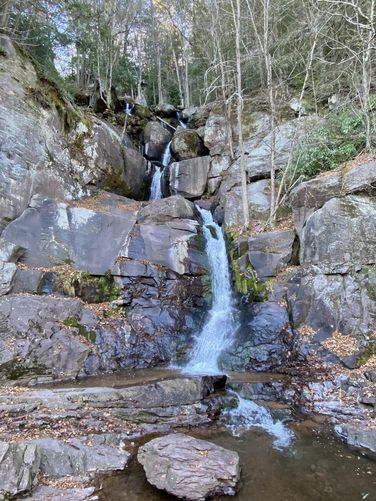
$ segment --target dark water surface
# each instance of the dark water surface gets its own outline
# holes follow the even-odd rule
[[[239,494],[233,497],[216,497],[217,501],[295,501],[355,501],[359,500],[376,501],[376,463],[368,459],[360,453],[351,451],[328,431],[318,428],[316,424],[306,422],[294,426],[295,440],[290,450],[283,452],[273,449],[270,437],[261,430],[252,430],[244,432],[241,437],[234,437],[225,431],[215,430],[189,431],[190,435],[209,440],[227,448],[235,450],[239,453],[242,470]],[[142,467],[134,460],[125,472],[101,479],[102,490],[100,500],[107,501],[172,501],[177,499],[154,488],[147,483]]]

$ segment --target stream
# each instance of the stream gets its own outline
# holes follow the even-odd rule
[[[374,501],[376,497],[376,464],[362,455],[351,451],[327,430],[311,422],[303,422],[294,426],[295,441],[292,447],[282,451],[274,448],[272,439],[263,431],[256,429],[246,431],[238,437],[232,436],[229,432],[220,430],[190,430],[189,435],[208,440],[239,453],[242,471],[240,489],[235,497],[216,497],[215,500],[256,501],[350,501],[364,500]],[[142,467],[134,460],[125,473],[117,474],[100,480],[103,489],[100,495],[101,501],[172,501],[177,499],[153,488],[146,480]]]

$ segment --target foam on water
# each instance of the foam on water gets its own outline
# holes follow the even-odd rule
[[[230,273],[224,237],[222,230],[214,221],[211,212],[198,207],[204,222],[203,230],[206,243],[206,249],[210,268],[213,300],[207,319],[200,333],[196,336],[195,345],[188,363],[183,371],[192,374],[209,374],[221,372],[218,365],[220,355],[232,344],[235,333],[238,327],[232,294]]]

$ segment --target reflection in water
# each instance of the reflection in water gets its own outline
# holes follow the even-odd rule
[[[358,454],[353,453],[339,441],[323,431],[315,430],[299,425],[295,431],[294,453],[278,451],[272,447],[272,439],[261,430],[256,429],[245,432],[241,437],[234,437],[224,431],[189,431],[190,435],[210,440],[224,447],[239,451],[242,469],[242,478],[239,492],[236,496],[215,498],[218,501],[355,501],[359,500],[376,501],[376,464]],[[142,467],[135,460],[126,472],[110,477],[102,483],[103,487],[101,501],[172,501],[177,499],[155,489],[147,483]]]

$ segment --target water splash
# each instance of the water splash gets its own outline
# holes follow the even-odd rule
[[[253,401],[244,399],[235,392],[233,392],[238,401],[238,406],[235,408],[228,411],[227,416],[229,420],[228,428],[234,436],[240,436],[241,430],[248,429],[255,427],[261,428],[274,437],[273,444],[274,448],[279,449],[285,449],[291,446],[294,436],[293,432],[285,426],[283,422],[279,420],[274,420],[270,412],[265,407],[258,405]]]
[[[163,167],[167,167],[169,164],[171,160],[171,142],[173,141],[171,141],[166,145],[162,158],[162,163]]]
[[[203,230],[205,238],[211,276],[213,301],[207,319],[201,331],[197,336],[194,348],[189,362],[183,372],[197,374],[220,373],[218,365],[219,356],[232,344],[234,334],[239,326],[235,316],[236,311],[233,304],[230,274],[224,237],[221,229],[214,221],[211,212],[197,207],[204,222]]]
[[[152,180],[150,194],[149,200],[157,200],[162,198],[163,196],[162,194],[161,183],[163,171],[161,167],[156,166],[154,174]]]
[[[127,115],[132,116],[134,111],[134,105],[130,103],[126,103],[126,105],[125,110],[124,110]]]
[[[187,127],[187,123],[183,121],[182,116],[183,115],[179,112],[177,112],[176,115],[177,120],[179,124],[181,127],[186,129]]]

